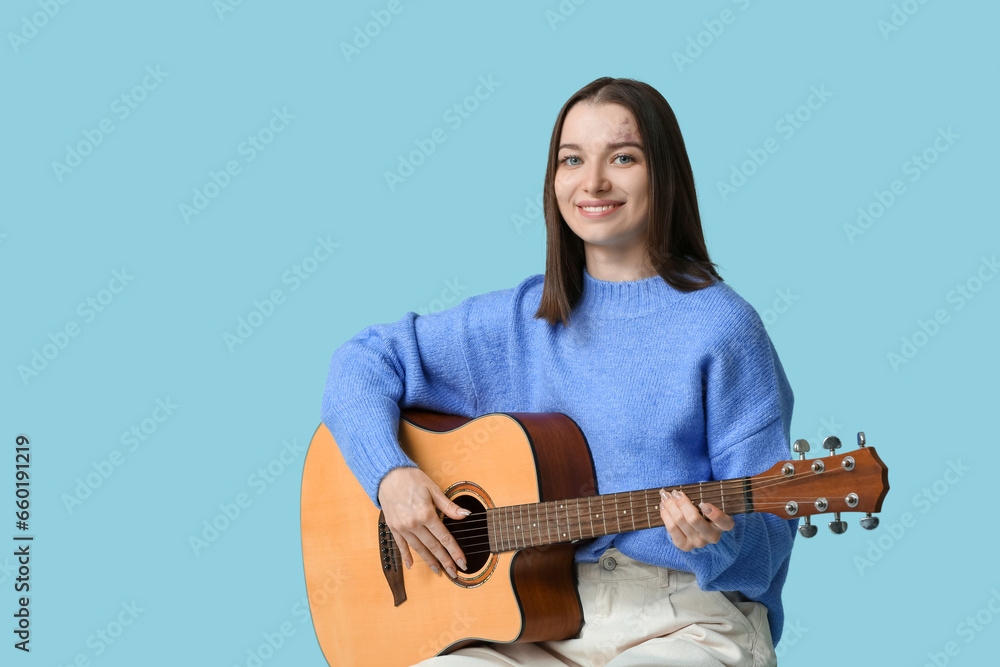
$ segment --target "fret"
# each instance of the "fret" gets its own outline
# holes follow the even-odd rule
[[[491,523],[493,528],[493,536],[496,547],[496,552],[499,553],[504,552],[499,527],[498,517],[499,509],[492,509]]]
[[[569,540],[571,541],[574,539],[572,536],[573,519],[570,515],[570,505],[568,502],[564,502],[567,520],[567,535]]]
[[[608,534],[608,529],[606,521],[607,508],[605,504],[605,501],[603,497],[601,497],[601,516],[604,528],[603,536]]]
[[[580,537],[577,539],[583,539],[584,534],[582,517],[580,511],[580,500],[578,497],[575,501],[576,518],[576,522],[578,529]]]
[[[618,516],[618,493],[612,493],[611,497],[615,499],[615,521],[618,525],[618,530],[615,531],[615,534],[622,532],[622,524],[621,520]]]
[[[496,519],[497,540],[499,549],[497,550],[500,552],[506,551],[505,541],[503,538],[503,526],[502,519],[503,507],[495,509],[497,514]]]
[[[650,511],[650,498],[648,492],[644,494],[644,498],[646,518],[646,525],[643,527],[647,528],[652,527],[652,517]]]
[[[518,527],[518,531],[521,536],[521,546],[524,547],[528,546],[528,543],[531,538],[531,534],[529,531],[525,530],[528,526],[524,519],[524,514],[526,510],[528,513],[528,521],[531,521],[531,510],[529,505],[521,505],[521,525]]]
[[[718,486],[720,491],[721,497],[721,505],[720,509],[724,512],[728,513],[726,507],[726,503],[724,495],[724,488],[720,483]]]
[[[513,531],[514,549],[520,549],[523,545],[519,543],[520,534],[519,525],[520,527],[520,522],[519,518],[521,505],[511,507],[511,518],[513,526]]]
[[[511,515],[513,527],[514,550],[521,548],[523,545],[519,544],[519,539],[520,533],[519,529],[520,525],[520,505],[511,507]]]
[[[594,515],[592,510],[592,506],[591,497],[587,496],[588,508],[588,516],[590,527],[590,531],[591,533],[590,538],[596,537],[594,522]]]
[[[514,525],[514,506],[509,506],[505,508],[506,528],[506,532],[508,544],[510,550],[517,550],[516,535],[513,529]]]
[[[507,545],[508,550],[512,550],[514,546],[511,539],[510,524],[510,508],[504,508],[504,529],[505,541]]]
[[[569,527],[567,524],[566,531],[560,531],[559,537],[560,541],[566,541],[567,535],[570,534]],[[558,509],[564,509],[564,504],[560,502]],[[567,521],[569,520],[568,511],[567,509]],[[558,511],[557,513],[557,527],[558,525]]]
[[[534,533],[530,533],[533,544],[534,547],[541,543],[541,537],[540,530],[538,524],[539,517],[538,516],[538,504],[535,504],[531,507],[534,511],[534,516],[533,518],[530,516],[531,512],[529,509],[529,517],[531,521],[531,528],[538,532],[538,540],[536,543]]]
[[[544,504],[546,519],[545,518],[546,526],[546,544],[552,544],[551,531],[551,525],[549,517],[548,509],[549,503]]]
[[[631,516],[632,522],[632,531],[636,530],[635,521],[633,502],[633,495],[630,491],[628,495],[629,497],[629,512]]]
[[[498,553],[501,552],[506,551],[506,546],[503,538],[502,523],[502,508],[497,508],[495,511],[496,535],[498,546]]]
[[[698,482],[699,492],[699,498],[698,505],[700,506],[704,501],[704,493],[703,484],[702,482]]]

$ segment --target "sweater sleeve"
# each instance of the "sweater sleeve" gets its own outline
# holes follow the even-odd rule
[[[476,416],[481,397],[477,389],[477,376],[485,388],[491,385],[484,378],[502,378],[505,355],[497,353],[504,340],[504,323],[509,321],[510,290],[469,297],[457,305],[444,311],[423,315],[410,312],[396,322],[369,326],[340,346],[332,356],[322,402],[322,420],[333,436],[349,467],[375,505],[379,507],[378,490],[382,478],[395,467],[417,466],[398,445],[399,416],[401,408],[418,407],[468,417]]]
[[[730,336],[721,342],[703,370],[703,379],[707,443],[714,479],[721,480],[754,475],[789,457],[789,439],[793,394],[777,354],[757,314],[750,311]],[[763,596],[774,584],[783,585],[798,521],[784,519],[768,513],[734,515],[735,528],[723,533],[718,543],[693,550],[684,555],[702,590],[740,590],[752,599]]]

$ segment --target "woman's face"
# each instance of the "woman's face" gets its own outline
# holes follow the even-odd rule
[[[646,157],[635,119],[629,110],[617,104],[594,104],[584,101],[573,106],[566,115],[559,143],[554,188],[560,212],[571,230],[584,241],[588,269],[596,262],[639,265],[644,261],[649,207],[649,194]]]

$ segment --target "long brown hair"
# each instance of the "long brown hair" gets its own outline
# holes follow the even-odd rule
[[[564,105],[560,111],[552,133],[544,185],[544,213],[547,231],[546,270],[541,302],[535,317],[568,325],[570,313],[583,294],[584,242],[568,227],[559,210],[554,188],[559,143],[566,114],[577,102],[588,101],[594,104],[614,103],[626,108],[633,114],[646,156],[650,198],[647,252],[655,270],[670,286],[682,291],[691,291],[710,286],[714,280],[722,280],[708,254],[701,225],[692,170],[677,120],[665,98],[650,85],[633,79],[602,77],[581,88]]]

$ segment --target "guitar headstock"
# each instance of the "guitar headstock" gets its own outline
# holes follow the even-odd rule
[[[867,446],[864,433],[858,432],[858,450],[836,454],[842,443],[836,436],[830,436],[823,440],[823,447],[831,452],[828,456],[807,460],[804,455],[810,450],[808,441],[801,439],[793,442],[793,450],[800,455],[799,459],[778,463],[767,471],[751,478],[752,484],[754,510],[767,512],[788,519],[801,517],[805,520],[799,527],[800,534],[807,538],[815,536],[818,528],[809,521],[812,515],[832,512],[835,519],[828,524],[834,534],[844,534],[848,524],[839,517],[842,512],[863,512],[867,514],[860,521],[862,528],[871,530],[877,527],[879,520],[871,514],[879,511],[889,488],[887,468],[873,448]]]

